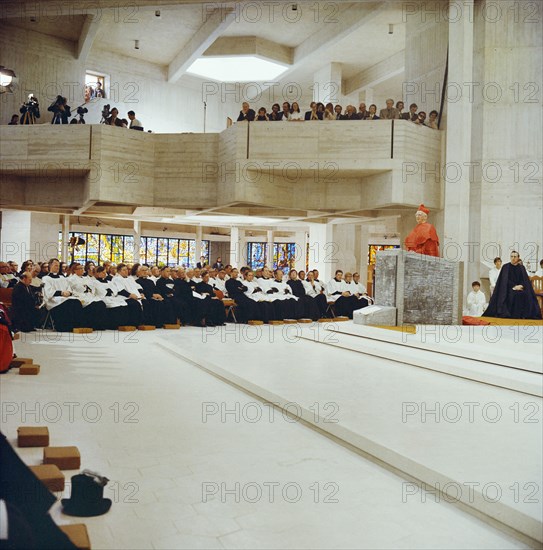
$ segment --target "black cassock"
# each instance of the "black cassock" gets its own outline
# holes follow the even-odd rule
[[[26,332],[33,330],[39,325],[39,315],[35,305],[36,305],[34,297],[29,287],[20,282],[13,288],[12,299],[11,316],[14,327],[19,331]]]
[[[507,263],[502,266],[499,274],[494,291],[492,295],[488,306],[482,316],[491,317],[523,319],[542,319],[541,312],[534,290],[525,269],[521,264],[514,265]],[[515,285],[523,285],[524,289],[521,291],[512,290]]]
[[[307,295],[305,289],[301,280],[297,279],[298,280],[288,280],[287,283],[291,288],[294,296],[298,297],[300,301],[303,306],[303,311],[302,315],[306,318],[317,320],[320,316],[319,306],[317,301],[313,298]]]
[[[163,296],[164,300],[157,300],[153,298],[153,294],[161,294],[157,289],[155,284],[151,279],[140,277],[135,281],[139,284],[146,299],[143,303],[144,324],[152,325],[157,327],[161,327],[165,324],[175,324],[177,320],[172,300]]]
[[[180,279],[179,278],[174,280],[174,294],[173,298],[178,316],[183,324],[189,324],[200,325],[205,316],[206,311],[205,301],[198,299],[193,296],[193,291],[195,291],[196,284],[192,280]]]
[[[231,278],[226,281],[225,286],[229,297],[235,301],[236,305],[236,317],[240,323],[245,323],[249,320],[260,319],[258,311],[258,303],[248,298],[245,292],[248,288],[238,279]]]
[[[222,300],[217,299],[213,299],[215,296],[212,286],[203,282],[198,282],[195,287],[196,292],[207,297],[203,300],[198,300],[204,302],[206,310],[205,311],[205,318],[207,323],[212,323],[218,325],[224,324],[226,320],[225,308]]]

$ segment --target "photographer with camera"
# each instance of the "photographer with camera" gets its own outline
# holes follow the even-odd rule
[[[25,125],[30,124],[36,124],[36,119],[40,118],[39,104],[37,98],[31,93],[28,97],[28,101],[21,106],[20,111],[22,115],[19,123]]]
[[[67,124],[69,123],[68,119],[71,117],[71,112],[70,108],[67,104],[67,99],[59,94],[55,101],[49,106],[48,111],[51,111],[53,114],[53,118],[50,124]]]

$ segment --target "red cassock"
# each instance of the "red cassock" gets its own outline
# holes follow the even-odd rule
[[[4,324],[0,324],[0,372],[7,371],[11,362],[13,358],[13,347],[12,343],[11,334],[8,327]],[[9,318],[7,317],[7,313],[3,306],[0,303],[0,309],[1,307],[4,314],[4,318],[9,322]]]
[[[412,251],[418,253],[432,256],[439,257],[439,240],[435,228],[432,224],[425,222],[426,223],[417,224],[405,240],[405,244],[408,251]]]

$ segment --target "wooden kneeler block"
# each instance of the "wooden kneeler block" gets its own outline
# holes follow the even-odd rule
[[[345,316],[337,316],[339,317],[335,317],[331,320],[334,322],[342,322],[349,321],[349,317]]]
[[[58,527],[67,535],[70,540],[78,549],[83,550],[91,550],[91,545],[87,529],[85,524],[72,524],[68,525],[62,525]]]
[[[175,330],[180,329],[180,325],[178,324],[164,324],[163,327],[163,329],[170,330]]]
[[[45,447],[43,451],[43,464],[53,464],[62,470],[72,470],[79,469],[81,460],[80,454],[78,448],[74,446],[68,446],[64,447]]]
[[[247,324],[249,325],[256,326],[263,325],[264,323],[263,321],[259,320],[248,320]]]
[[[22,375],[38,375],[40,371],[40,365],[34,364],[22,364],[19,368],[19,374]]]
[[[156,329],[157,328],[153,325],[140,325],[137,327],[139,331],[151,331]]]
[[[297,321],[294,319],[285,319],[283,320],[284,324],[297,324]]]
[[[49,444],[49,432],[47,427],[32,427],[22,426],[17,429],[18,437],[18,447],[47,447]]]
[[[269,325],[282,325],[285,323],[281,320],[270,320],[269,323]]]
[[[64,475],[56,465],[52,464],[45,465],[29,466],[30,469],[39,480],[52,492],[57,492],[64,491],[65,485],[65,479]]]
[[[138,327],[134,326],[119,326],[118,329],[118,331],[123,332],[129,332],[136,331]]]
[[[33,363],[33,359],[29,358],[22,358],[16,357],[18,358],[13,358],[10,364],[10,368],[20,368],[21,365],[26,364],[31,364]]]
[[[303,319],[299,319],[298,322],[304,324],[308,324],[314,322],[310,319],[306,318],[301,318]]]
[[[319,318],[318,321],[319,323],[332,322],[332,319],[330,318]]]

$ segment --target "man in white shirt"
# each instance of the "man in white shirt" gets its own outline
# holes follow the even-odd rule
[[[135,112],[131,110],[127,113],[129,120],[130,118],[129,129],[131,129],[143,131],[143,124],[136,118],[135,113]]]
[[[539,269],[535,272],[535,276],[542,277],[543,277],[543,258],[539,263]]]
[[[217,275],[214,279],[213,284],[214,288],[221,291],[225,296],[225,298],[228,294],[226,288],[226,274],[225,270],[221,268],[217,273]]]
[[[494,267],[489,270],[490,289],[490,293],[492,296],[502,265],[502,261],[500,257],[496,257],[494,260]]]

